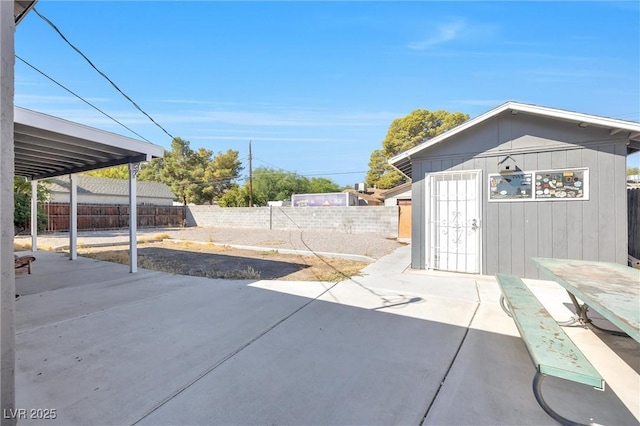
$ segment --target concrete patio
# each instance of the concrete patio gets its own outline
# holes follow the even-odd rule
[[[21,297],[16,303],[16,407],[57,410],[55,420],[22,419],[19,424],[35,423],[93,425],[150,424],[314,424],[449,425],[472,424],[556,424],[537,405],[530,386],[535,371],[512,321],[498,305],[499,289],[492,277],[408,271],[410,246],[404,247],[368,266],[362,276],[338,283],[274,281],[231,281],[181,276],[143,270],[131,275],[125,266],[83,258],[71,262],[61,253],[37,252],[32,275],[16,278],[16,288]],[[640,350],[632,339],[597,334],[583,328],[569,328],[567,332],[607,381],[607,391],[599,392],[582,385],[546,379],[545,397],[561,414],[578,421],[605,424],[639,424],[640,415]],[[547,281],[526,281],[556,319],[569,317],[569,298],[559,286]]]

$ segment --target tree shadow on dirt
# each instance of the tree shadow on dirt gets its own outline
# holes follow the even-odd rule
[[[139,265],[144,268],[153,265],[154,269],[158,269],[168,272],[186,275],[204,276],[214,278],[243,279],[277,279],[309,267],[305,264],[279,261],[259,258],[235,256],[213,253],[204,253],[153,247],[138,249]]]

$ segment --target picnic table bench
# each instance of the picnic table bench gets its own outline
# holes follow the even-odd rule
[[[640,271],[616,263],[564,259],[532,258],[532,262],[552,279],[565,288],[576,310],[576,316],[568,321],[556,322],[519,277],[513,275],[497,274],[496,277],[502,291],[500,303],[507,314],[513,318],[536,369],[533,385],[533,390],[537,401],[544,411],[561,424],[572,425],[577,424],[560,415],[551,408],[543,398],[541,384],[544,377],[549,375],[592,386],[597,389],[604,390],[604,380],[560,326],[578,323],[617,334],[627,335],[640,342]],[[594,325],[586,314],[590,308],[599,313],[622,331],[608,330]]]
[[[502,291],[500,303],[506,314],[512,317],[523,340],[527,350],[536,369],[536,373],[533,380],[533,390],[536,400],[543,410],[555,420],[564,425],[574,425],[578,424],[560,415],[547,404],[542,395],[542,381],[548,375],[588,385],[600,390],[604,390],[605,382],[601,376],[564,331],[518,276],[497,273],[496,277]]]
[[[31,263],[35,261],[35,257],[30,255],[18,257],[17,255],[14,255],[14,268],[16,276],[20,275],[31,274]]]

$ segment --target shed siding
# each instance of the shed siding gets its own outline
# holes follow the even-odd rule
[[[420,269],[425,269],[425,249],[426,245],[425,238],[426,219],[425,212],[425,208],[428,208],[428,202],[425,197],[426,187],[424,176],[426,172],[424,168],[426,162],[419,162],[412,167],[412,202],[414,207],[412,207],[412,228],[411,232],[412,242],[411,263],[413,268]]]
[[[612,215],[611,208],[615,206],[614,175],[615,164],[614,153],[614,147],[610,146],[605,146],[600,149],[597,156],[598,162],[598,169],[604,172],[600,173],[597,181],[599,198],[599,203],[597,207],[598,219],[598,227],[600,231],[598,234],[599,260],[608,261],[615,261],[615,239],[610,237],[615,234],[615,215]],[[610,172],[604,173],[605,169]]]
[[[605,129],[579,127],[574,124],[523,115],[514,116],[506,113],[480,124],[471,130],[455,136],[445,143],[428,148],[412,160],[413,174],[413,192],[412,267],[421,269],[428,268],[428,261],[425,257],[428,240],[427,217],[429,206],[427,195],[426,175],[435,172],[480,169],[482,173],[481,197],[482,273],[492,275],[499,272],[510,273],[529,278],[543,278],[528,259],[535,256],[610,261],[626,264],[627,252],[627,234],[625,184],[626,158],[626,140],[618,135],[610,136]],[[589,167],[589,200],[577,201],[541,201],[489,203],[487,191],[488,173],[498,173],[498,164],[508,153],[521,170],[538,170]]]
[[[536,255],[539,244],[539,238],[537,226],[538,222],[538,208],[524,208],[523,205],[525,226],[523,231],[525,238],[525,243],[523,251],[524,263],[524,271],[523,276],[534,276],[537,272],[537,268],[527,260]],[[534,170],[538,168],[538,157],[537,153],[527,153],[523,155],[523,170]]]
[[[568,244],[566,257],[572,259],[582,259],[584,256],[584,221],[585,203],[580,202],[567,209],[566,219],[567,235],[567,240],[572,243]],[[584,166],[583,157],[584,150],[567,151],[566,167],[580,167]]]
[[[614,157],[615,165],[615,172],[614,183],[624,181],[626,185],[614,185],[614,190],[615,194],[614,198],[615,202],[614,214],[612,215],[615,219],[616,226],[615,231],[615,238],[616,242],[625,241],[625,244],[615,244],[615,250],[614,261],[619,262],[623,258],[623,263],[627,264],[629,250],[628,237],[629,233],[628,226],[628,213],[629,215],[626,183],[627,169],[626,162],[627,148],[626,144],[617,144],[615,147],[615,153]]]

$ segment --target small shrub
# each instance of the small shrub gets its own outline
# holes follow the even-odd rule
[[[248,280],[259,280],[261,277],[261,273],[250,266],[247,266],[247,268],[243,270],[223,271],[211,271],[205,272],[203,276],[210,278],[219,279],[225,279]]]

